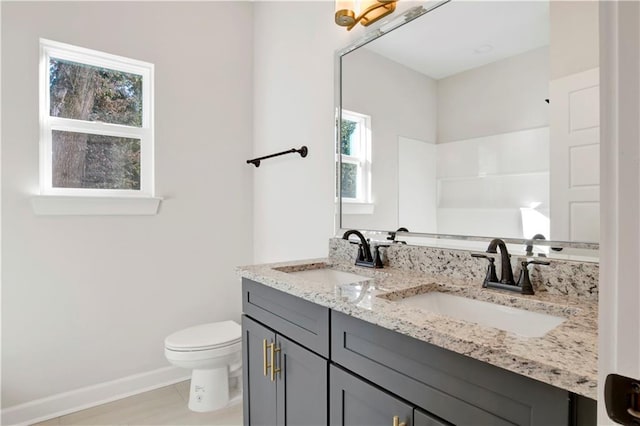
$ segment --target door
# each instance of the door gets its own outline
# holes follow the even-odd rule
[[[312,426],[327,425],[328,409],[327,403],[328,373],[328,361],[282,336],[278,335],[275,359],[276,372],[280,370],[276,375],[277,397],[277,426]]]
[[[245,426],[276,426],[276,411],[277,397],[275,383],[271,381],[270,372],[271,363],[269,345],[275,343],[276,337],[274,332],[243,315],[242,319],[243,341],[243,413]]]
[[[406,403],[355,376],[354,376],[331,364],[330,369],[330,425],[335,426],[413,426],[413,407]]]
[[[550,131],[551,135],[550,154],[550,199],[551,231],[550,240],[599,242],[600,232],[599,212],[600,208],[600,150],[599,69],[588,70],[550,81]]]

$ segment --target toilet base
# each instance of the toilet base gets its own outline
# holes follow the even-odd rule
[[[242,402],[242,371],[241,364],[235,364],[231,366],[231,371],[227,368],[192,370],[189,398],[189,409],[196,412],[208,412],[213,411]]]
[[[190,410],[197,412],[204,412],[213,411],[227,406],[229,402],[229,380],[228,367],[226,366],[221,368],[213,369],[193,370],[191,380],[189,402],[188,406]]]

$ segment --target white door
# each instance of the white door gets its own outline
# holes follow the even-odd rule
[[[550,81],[550,133],[551,137],[550,152],[550,198],[551,240],[599,242],[600,229],[600,172],[600,143],[599,70],[597,68]]]

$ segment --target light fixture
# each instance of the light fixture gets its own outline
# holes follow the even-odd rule
[[[354,28],[359,21],[363,26],[367,26],[373,23],[395,11],[397,0],[336,0],[336,4],[335,21],[337,25],[346,27],[349,31]]]

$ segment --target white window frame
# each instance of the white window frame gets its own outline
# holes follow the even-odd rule
[[[344,119],[358,123],[360,138],[357,140],[359,156],[341,154],[341,147],[339,147],[338,152],[340,156],[340,164],[355,164],[357,167],[356,198],[342,197],[341,190],[339,195],[343,203],[354,203],[367,204],[371,203],[371,117],[367,115],[342,109],[342,119]]]
[[[103,197],[154,197],[154,138],[153,89],[154,65],[149,63],[45,39],[40,39],[40,100],[39,104],[40,114],[40,195]],[[51,57],[83,64],[134,74],[142,75],[142,127],[138,127],[98,122],[94,122],[50,116],[49,62]],[[52,186],[52,133],[55,130],[76,132],[140,139],[140,190],[80,188],[57,188]]]

